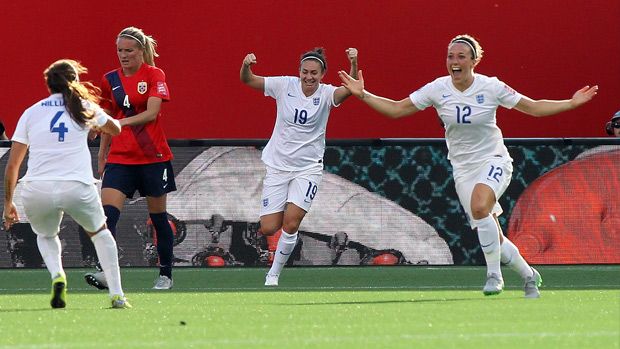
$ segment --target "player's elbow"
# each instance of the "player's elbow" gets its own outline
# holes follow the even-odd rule
[[[385,114],[392,119],[396,119],[407,116],[413,113],[414,113],[414,111],[409,109],[410,108],[405,108],[400,106],[396,106],[396,107],[390,110],[388,114]]]
[[[115,119],[109,119],[104,126],[102,130],[103,131],[108,134],[112,136],[115,136],[121,133],[121,126],[119,121]]]

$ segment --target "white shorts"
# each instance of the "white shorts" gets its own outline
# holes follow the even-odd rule
[[[261,217],[266,215],[278,212],[283,212],[287,203],[290,202],[308,212],[311,206],[313,200],[318,191],[318,187],[322,179],[322,170],[314,168],[302,171],[282,171],[267,166],[266,173],[263,183],[260,214]]]
[[[513,168],[512,163],[512,159],[497,157],[488,160],[481,165],[460,171],[460,173],[454,173],[455,187],[461,204],[465,210],[469,222],[471,227],[475,228],[473,221],[471,206],[471,198],[475,184],[481,183],[487,185],[494,191],[495,195],[496,201],[491,213],[499,216],[503,213],[503,209],[497,201],[506,190],[511,180]]]
[[[33,230],[36,234],[53,237],[59,233],[60,225],[64,212],[70,215],[74,221],[84,228],[88,232],[96,232],[105,224],[106,220],[100,197],[95,184],[87,184],[77,181],[32,181],[23,183],[21,197],[24,210]]]

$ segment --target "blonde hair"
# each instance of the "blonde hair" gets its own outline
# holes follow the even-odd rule
[[[460,34],[453,38],[450,42],[449,46],[455,43],[463,43],[470,47],[472,54],[472,59],[478,62],[482,59],[484,51],[479,43],[473,36],[466,34]]]
[[[120,32],[117,39],[122,37],[131,39],[138,42],[143,51],[143,56],[144,62],[155,67],[154,58],[159,56],[156,51],[157,42],[153,37],[145,34],[140,28],[132,27],[127,27]]]

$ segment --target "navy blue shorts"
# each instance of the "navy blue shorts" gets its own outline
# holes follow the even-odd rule
[[[105,167],[102,183],[102,188],[112,188],[123,192],[127,198],[132,198],[137,189],[141,197],[159,197],[169,192],[176,191],[176,184],[173,169],[170,161],[157,163],[133,165],[108,163]]]

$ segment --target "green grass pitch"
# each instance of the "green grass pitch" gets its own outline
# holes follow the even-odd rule
[[[174,272],[174,290],[156,291],[150,289],[157,273],[157,269],[127,268],[122,270],[124,287],[133,309],[110,309],[107,293],[89,288],[82,279],[85,269],[68,269],[67,309],[53,309],[49,305],[50,278],[46,270],[0,270],[0,348],[34,349],[41,348],[176,348],[457,348],[461,349],[476,348],[620,348],[620,266],[538,266],[544,281],[541,299],[523,299],[522,281],[510,270],[504,269],[506,290],[498,296],[485,297],[480,290],[484,281],[484,269],[479,267],[387,267],[287,268],[281,276],[279,288],[263,288],[265,269],[247,268],[209,269],[177,268]]]

